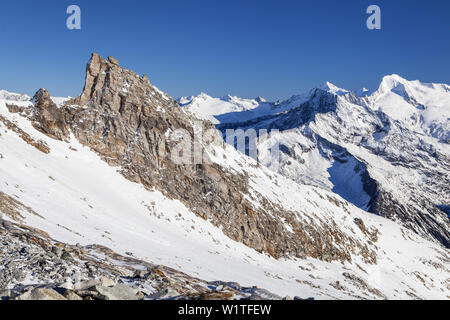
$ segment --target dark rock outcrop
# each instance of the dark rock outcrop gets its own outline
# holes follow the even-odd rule
[[[431,240],[436,240],[450,249],[450,222],[442,211],[436,208],[441,202],[446,203],[450,200],[450,176],[444,173],[450,170],[448,155],[439,152],[435,146],[425,142],[422,138],[393,120],[380,111],[373,111],[359,98],[350,93],[345,95],[345,103],[354,103],[354,110],[346,110],[335,94],[315,88],[308,100],[289,110],[264,116],[247,121],[220,124],[216,127],[224,133],[227,128],[240,129],[271,130],[276,129],[282,132],[296,131],[311,142],[310,148],[319,148],[324,142],[340,153],[345,153],[361,165],[361,176],[364,190],[370,197],[367,211],[396,221],[420,235]],[[406,181],[393,192],[383,179],[376,180],[371,172],[373,164],[362,156],[366,152],[377,156],[394,167],[410,169],[413,174],[420,174],[423,179],[420,186]],[[348,152],[346,145],[353,145],[365,151],[361,154]],[[359,127],[354,125],[357,119],[363,119],[364,126]],[[289,155],[285,146],[281,145],[281,151]],[[303,161],[292,156],[293,161]],[[361,208],[357,203],[353,203]]]
[[[177,163],[171,156],[176,151],[178,141],[169,137],[171,132],[182,129],[195,141],[194,124],[196,120],[187,115],[179,106],[176,101],[151,85],[147,76],[141,77],[134,72],[120,67],[114,58],[104,59],[94,53],[87,66],[85,84],[82,94],[59,109],[50,101],[45,90],[35,96],[38,127],[53,138],[64,139],[70,130],[81,143],[96,151],[108,164],[122,168],[121,172],[127,179],[142,184],[149,189],[156,188],[170,198],[179,200],[196,214],[221,228],[227,236],[260,252],[265,252],[276,258],[285,256],[312,257],[327,261],[351,261],[351,255],[357,252],[369,263],[376,262],[376,253],[365,244],[351,238],[335,225],[318,221],[312,225],[310,221],[300,219],[296,213],[284,211],[279,205],[261,197],[261,207],[255,208],[248,199],[254,197],[249,193],[248,175],[234,173],[210,161],[205,152],[202,164]],[[213,128],[217,139],[213,139],[217,147],[226,144],[210,122],[202,122],[203,132]],[[286,232],[285,221],[288,221],[294,232]],[[332,198],[336,206],[345,205]]]
[[[33,96],[33,101],[35,106],[34,111],[32,118],[33,122],[33,126],[40,131],[56,139],[60,140],[64,140],[68,138],[69,132],[66,125],[64,115],[64,111],[58,108],[52,100],[50,95],[47,90],[41,89]]]

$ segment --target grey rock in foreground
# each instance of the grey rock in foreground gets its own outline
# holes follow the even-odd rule
[[[137,295],[137,291],[128,286],[124,284],[118,284],[111,287],[96,286],[95,289],[105,300],[138,300]]]
[[[120,255],[107,248],[95,245],[83,247],[66,245],[55,241],[42,231],[4,220],[0,218],[0,290],[0,300],[157,300],[172,299],[195,300],[263,299],[282,299],[268,291],[254,287],[242,287],[238,284],[219,281],[211,282],[204,281],[167,267],[154,265],[140,260]],[[23,285],[25,279],[33,284]],[[107,260],[100,259],[99,256],[108,256]],[[109,263],[104,261],[116,261]]]
[[[22,294],[18,296],[16,300],[67,300],[67,299],[56,291],[52,289],[42,288],[35,288]]]

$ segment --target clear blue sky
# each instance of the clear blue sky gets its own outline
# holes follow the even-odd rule
[[[142,0],[97,0],[93,1],[75,0],[10,0],[0,2],[0,89],[33,94],[39,87],[45,87],[55,96],[79,95],[84,83],[84,71],[91,52],[117,57],[123,65],[141,74],[147,73],[154,84],[175,97],[205,92],[215,96],[222,96],[228,93],[244,97],[261,96],[273,100],[305,91],[327,80],[345,88],[356,90],[363,86],[373,88],[377,86],[383,75],[397,73],[408,79],[419,79],[429,82],[450,82],[450,0],[370,0],[290,1],[276,0],[166,0],[162,1]],[[82,12],[82,31],[70,31],[66,29],[66,7],[71,4],[80,5]],[[380,5],[382,12],[382,31],[369,31],[366,27],[366,8],[371,4]]]

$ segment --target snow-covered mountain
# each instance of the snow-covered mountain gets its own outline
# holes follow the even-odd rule
[[[214,124],[225,123],[231,123],[250,120],[264,116],[285,111],[290,109],[307,100],[310,94],[306,94],[295,96],[288,100],[281,102],[267,102],[264,98],[260,97],[253,99],[244,99],[228,95],[221,98],[214,98],[202,92],[199,96],[184,97],[177,100],[180,105],[185,110],[199,119],[204,120],[208,120]]]
[[[413,131],[418,131],[436,138],[444,142],[450,140],[450,86],[446,84],[422,83],[419,81],[408,81],[397,75],[392,75],[384,77],[377,91],[368,98],[370,106],[375,110],[379,110],[386,114],[392,119],[401,122],[404,126]]]
[[[281,132],[259,142],[259,160],[266,164],[272,163],[270,149],[278,143],[281,147],[281,165],[274,170],[299,183],[317,186],[335,192],[361,209],[390,218],[431,239],[435,239],[449,247],[450,226],[447,215],[441,209],[450,203],[450,147],[449,143],[450,109],[450,95],[449,86],[445,84],[424,84],[418,81],[408,81],[397,75],[384,77],[378,89],[370,95],[361,97],[327,82],[305,94],[297,101],[298,96],[276,105],[289,106],[284,110],[271,109],[271,113],[265,112],[246,120],[245,115],[241,118],[235,112],[232,119],[227,114],[213,115],[210,105],[204,106],[219,123],[216,127],[225,133],[226,129],[243,129],[245,134],[247,129],[277,129]],[[193,111],[188,104],[184,106],[189,113]],[[200,103],[196,109],[202,110]]]
[[[208,120],[216,124],[220,122],[213,116],[218,116],[231,113],[239,113],[242,111],[248,111],[259,107],[261,103],[265,103],[265,100],[261,98],[257,99],[241,99],[230,95],[220,98],[213,98],[204,93],[202,93],[197,96],[185,97],[178,99],[179,104],[182,106],[186,106],[186,109],[190,112],[197,115],[197,117],[203,120]]]
[[[448,299],[449,253],[440,243],[426,239],[393,221],[364,211],[378,200],[373,193],[388,194],[380,191],[386,181],[396,181],[392,187],[396,196],[405,190],[397,178],[407,172],[395,167],[388,154],[374,155],[371,150],[382,146],[370,144],[384,139],[405,129],[369,106],[368,102],[330,84],[284,102],[268,103],[262,100],[244,100],[233,97],[218,99],[194,97],[183,109],[169,96],[150,84],[149,80],[121,67],[115,58],[104,59],[94,54],[88,64],[84,89],[81,95],[58,105],[43,88],[33,98],[18,101],[6,93],[0,101],[0,209],[4,220],[26,230],[40,230],[56,241],[91,249],[94,244],[153,264],[164,265],[208,281],[218,280],[239,282],[243,286],[260,286],[280,296],[313,297],[319,299]],[[184,110],[202,110],[200,100],[208,102],[200,116],[207,119],[214,114],[214,105],[220,105],[218,119],[246,120],[245,125],[280,127],[285,129],[272,139],[279,139],[284,153],[282,175],[271,171],[224,142],[219,131],[213,131],[212,141],[199,141],[205,161],[200,164],[176,163],[171,156],[177,147],[176,132],[182,129],[191,134],[199,130],[196,119]],[[415,152],[426,158],[431,180],[448,163],[446,146],[436,147],[434,161],[428,164],[429,145]],[[8,275],[8,287],[40,281],[31,271],[23,281]],[[123,262],[97,252],[96,258],[117,266],[123,266]],[[439,188],[449,187],[442,181],[417,194],[429,196]],[[346,123],[340,118],[346,114],[357,120],[364,115],[364,128],[358,122]],[[60,280],[68,284],[74,280],[71,275],[63,275]],[[366,132],[372,132],[372,140],[362,142]],[[407,131],[406,137],[415,143],[416,135]],[[350,176],[354,190],[344,189]],[[437,141],[432,137],[424,136],[421,141]],[[211,124],[206,120],[202,129],[211,129]],[[332,178],[324,174],[328,169]]]

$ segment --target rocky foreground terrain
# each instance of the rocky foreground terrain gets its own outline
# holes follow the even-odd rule
[[[224,136],[229,129],[241,130],[239,137],[247,136],[258,149],[259,161],[271,167],[274,160],[269,148],[278,144],[280,149],[278,165],[273,170],[299,183],[311,185],[332,191],[363,210],[394,220],[424,237],[440,242],[446,247],[450,248],[450,222],[445,209],[450,201],[450,87],[445,84],[423,83],[419,81],[409,81],[397,75],[391,75],[383,78],[378,89],[372,93],[366,91],[360,95],[328,83],[313,89],[309,92],[280,102],[268,102],[259,98],[250,100],[233,97],[213,98],[204,94],[179,100],[188,113],[213,121]],[[247,133],[253,130],[279,130],[267,140]]]
[[[63,244],[52,239],[45,232],[22,225],[0,219],[0,300],[162,300],[241,300],[282,299],[282,297],[257,287],[243,287],[237,283],[217,281],[209,282],[198,279],[176,270],[160,265],[155,265],[132,257],[132,254],[122,256],[105,247],[96,245],[87,246]],[[293,299],[288,296],[283,299]]]
[[[323,299],[450,299],[448,236],[448,222],[442,210],[435,208],[433,199],[446,206],[447,197],[439,192],[446,189],[446,147],[422,150],[423,160],[410,161],[424,173],[430,167],[430,178],[442,175],[438,180],[426,180],[416,196],[400,201],[415,189],[372,165],[373,155],[366,150],[375,143],[386,144],[381,137],[392,126],[395,134],[404,129],[392,121],[378,129],[382,116],[347,102],[360,99],[348,94],[342,102],[340,90],[318,89],[312,98],[293,98],[295,108],[268,104],[261,99],[256,102],[266,104],[264,119],[259,118],[255,125],[279,128],[286,123],[293,131],[281,132],[282,172],[274,172],[227,144],[211,121],[202,121],[152,84],[147,76],[141,76],[120,66],[118,60],[93,54],[87,66],[84,91],[74,99],[56,98],[42,88],[32,97],[0,91],[0,211],[3,215],[0,226],[1,241],[0,288],[5,299],[268,299],[280,299],[288,297]],[[348,144],[343,148],[333,143],[341,113],[358,114],[356,110],[370,115],[367,127],[375,141],[362,142],[358,153]],[[356,186],[370,197],[356,198],[340,189],[357,176]],[[305,170],[304,164],[325,162],[332,167],[316,167],[317,181],[303,181],[316,176]],[[436,125],[433,133],[441,140],[445,138],[445,124]],[[359,140],[352,125],[342,141]],[[397,193],[386,189],[390,180],[402,186]],[[426,212],[417,211],[422,202],[410,208],[411,201],[421,197]],[[297,154],[299,147],[312,158],[306,160]],[[258,141],[270,149],[271,138]],[[281,114],[270,113],[275,107],[285,108]],[[405,136],[418,141],[409,131]],[[329,180],[324,172],[331,173]]]

